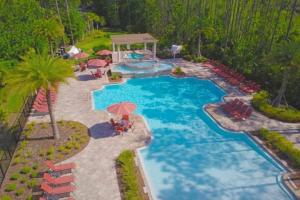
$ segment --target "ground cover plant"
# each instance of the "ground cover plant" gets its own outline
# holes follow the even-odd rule
[[[278,132],[274,131],[270,131],[266,129],[261,129],[254,135],[256,135],[264,141],[267,147],[268,147],[280,157],[288,161],[289,165],[295,168],[300,169],[300,151],[296,146],[295,148],[294,144],[287,139],[281,134]]]
[[[275,107],[271,105],[270,100],[269,94],[265,91],[261,91],[253,96],[252,103],[253,107],[267,116],[281,121],[290,122],[300,122],[300,111],[293,108],[283,106],[279,107]]]
[[[41,193],[40,189],[39,189],[43,174],[46,170],[44,163],[45,160],[51,160],[56,163],[64,160],[78,153],[88,144],[89,140],[88,128],[81,123],[70,121],[58,121],[58,127],[62,136],[58,141],[53,139],[51,127],[49,123],[39,123],[37,124],[33,122],[27,125],[23,132],[21,137],[22,139],[19,143],[12,160],[4,181],[1,187],[0,194],[1,199],[27,199],[38,198]]]
[[[122,199],[127,200],[144,200],[148,199],[146,195],[143,192],[143,187],[141,182],[141,178],[138,170],[135,164],[135,160],[134,159],[135,155],[133,151],[127,150],[121,153],[118,157],[116,161],[118,178],[119,180],[120,188],[122,196]]]

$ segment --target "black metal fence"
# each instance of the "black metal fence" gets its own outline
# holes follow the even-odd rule
[[[31,111],[31,107],[34,101],[35,97],[35,95],[30,95],[25,99],[24,100],[23,105],[21,109],[19,110],[22,111],[16,114],[15,120],[7,125],[0,126],[0,186],[1,186],[13,155],[15,150],[21,134],[26,124],[28,117],[29,116]]]

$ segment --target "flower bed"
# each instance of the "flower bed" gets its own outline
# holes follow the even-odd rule
[[[262,91],[256,94],[255,94],[252,100],[252,104],[254,108],[261,112],[265,115],[271,118],[286,122],[300,122],[300,111],[296,110],[296,109],[281,107],[274,107],[268,103],[269,95],[266,91]]]
[[[134,152],[132,151],[127,150],[123,152],[122,152],[117,159],[117,172],[121,191],[122,197],[122,199],[127,200],[133,200],[131,199],[140,200],[146,200],[148,199],[147,195],[143,192],[143,188],[141,178],[138,170],[136,166],[135,165],[134,156]]]
[[[14,199],[38,199],[41,194],[40,188],[40,184],[42,181],[42,176],[46,169],[44,162],[46,160],[51,160],[54,162],[60,162],[76,154],[86,147],[89,141],[88,128],[81,123],[70,121],[58,121],[58,127],[60,131],[60,139],[56,141],[53,139],[51,126],[47,123],[43,123],[35,124],[34,122],[27,125],[22,134],[22,141],[19,142],[8,170],[0,191],[0,199],[7,199],[5,200]]]
[[[295,147],[293,143],[288,140],[282,135],[278,132],[274,131],[270,131],[266,129],[260,129],[258,133],[254,134],[256,135],[263,140],[268,148],[272,149],[274,153],[275,153],[281,158],[285,160],[289,163],[289,165],[295,168],[300,168],[300,150]]]

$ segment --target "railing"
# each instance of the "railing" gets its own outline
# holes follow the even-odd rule
[[[21,111],[17,116],[13,122],[8,125],[0,127],[0,186],[1,186],[8,168],[9,166],[18,142],[20,139],[21,134],[26,124],[28,117],[29,116],[31,111],[31,107],[35,99],[35,95],[30,95],[25,99],[24,100],[23,105],[21,109],[20,108]]]

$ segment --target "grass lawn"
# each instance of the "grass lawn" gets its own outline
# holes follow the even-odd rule
[[[91,54],[94,52],[94,49],[112,49],[111,35],[125,34],[123,33],[125,32],[118,32],[104,31],[96,30],[88,35],[81,41],[77,43],[77,47],[81,48],[84,52]]]

